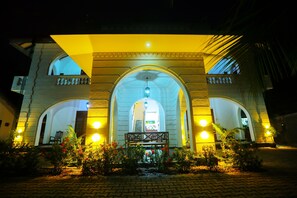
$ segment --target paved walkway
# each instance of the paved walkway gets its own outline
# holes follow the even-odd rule
[[[102,176],[98,177],[66,176],[52,176],[31,178],[29,177],[22,177],[0,178],[0,198],[9,197],[130,197],[168,197],[172,198],[187,197],[258,197],[265,197],[269,198],[276,197],[297,197],[297,149],[293,149],[288,147],[280,147],[278,148],[260,148],[259,155],[263,160],[264,172],[252,173],[234,173],[230,174],[216,173],[206,173],[178,175],[140,176]]]

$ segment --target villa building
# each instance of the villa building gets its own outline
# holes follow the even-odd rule
[[[100,143],[109,143],[116,141],[120,144],[125,144],[125,134],[129,132],[169,132],[169,147],[189,146],[192,150],[200,151],[203,145],[214,145],[221,139],[214,131],[211,123],[216,123],[227,129],[239,128],[245,128],[236,135],[237,139],[248,142],[265,143],[273,143],[273,137],[266,136],[266,128],[270,123],[262,93],[252,98],[248,90],[250,80],[240,72],[240,66],[236,61],[231,69],[222,70],[226,57],[213,53],[206,50],[213,35],[171,35],[137,34],[92,34],[90,35],[51,35],[53,42],[45,42],[35,43],[31,64],[28,76],[16,76],[14,83],[20,82],[12,89],[24,95],[17,126],[18,135],[16,141],[39,145],[49,144],[50,137],[55,135],[57,131],[66,131],[69,125],[73,126],[78,136],[84,137],[86,145],[93,141],[92,136],[97,135]]]
[[[3,98],[0,96],[0,136],[0,140],[4,140],[9,138],[10,133],[14,128],[15,130],[17,119],[17,114],[18,114],[11,104],[9,104],[5,98]]]

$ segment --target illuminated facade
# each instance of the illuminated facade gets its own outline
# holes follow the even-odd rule
[[[209,53],[204,49],[213,35],[52,35],[53,43],[36,43],[29,74],[23,91],[24,97],[20,117],[18,123],[18,129],[23,129],[18,140],[36,145],[47,144],[50,136],[54,135],[56,131],[66,130],[68,125],[73,125],[78,136],[83,135],[87,144],[91,142],[94,137],[102,143],[115,141],[124,144],[124,134],[128,132],[169,132],[169,147],[189,146],[194,150],[201,150],[202,145],[213,145],[221,138],[213,132],[212,123],[217,123],[226,128],[242,127],[247,128],[235,137],[243,141],[264,143],[273,143],[273,138],[265,136],[265,126],[269,126],[269,120],[263,98],[261,97],[251,99],[247,90],[247,80],[244,75],[240,74],[239,65],[236,70],[217,73],[215,69],[218,64],[223,64],[224,57]],[[149,93],[144,91],[149,89]]]

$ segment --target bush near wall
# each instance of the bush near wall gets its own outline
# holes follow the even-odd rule
[[[15,132],[13,131],[12,130],[11,134],[7,140],[0,140],[0,173],[3,175],[33,175],[38,174],[41,168],[41,153],[37,147],[28,145],[29,144],[15,144],[13,141]]]
[[[257,155],[257,148],[252,146],[239,144],[241,143],[234,138],[234,131],[230,132],[218,125],[214,128],[225,135],[221,144],[222,150],[218,152],[209,147],[203,147],[202,153],[196,153],[192,151],[187,147],[175,148],[170,152],[168,147],[156,147],[148,149],[140,145],[133,147],[124,147],[115,142],[108,144],[95,145],[91,144],[87,145],[82,145],[81,138],[76,137],[76,133],[70,125],[68,131],[61,144],[55,143],[48,149],[44,149],[24,144],[13,144],[13,136],[7,140],[0,141],[0,172],[4,174],[25,175],[52,174],[57,175],[62,174],[65,169],[70,167],[74,167],[81,170],[81,175],[112,175],[116,174],[124,175],[143,174],[144,170],[152,169],[156,172],[160,173],[169,174],[191,173],[199,167],[206,167],[208,171],[231,171],[230,167],[242,171],[259,171],[262,167],[262,160]],[[45,164],[47,164],[47,170],[49,167],[51,171],[44,171]]]

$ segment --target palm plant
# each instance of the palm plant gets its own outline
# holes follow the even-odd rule
[[[259,90],[264,91],[265,85],[265,76],[269,76],[273,86],[283,81],[296,75],[297,67],[297,60],[295,55],[297,51],[297,41],[295,31],[295,22],[289,23],[292,12],[289,11],[291,4],[287,4],[283,2],[284,5],[277,3],[277,4],[270,2],[266,4],[262,1],[240,1],[234,2],[234,13],[223,25],[220,29],[222,29],[221,35],[235,35],[230,37],[216,36],[213,37],[206,50],[209,50],[209,53],[216,51],[219,56],[224,54],[228,61],[224,68],[233,67],[234,59],[240,66],[241,74],[245,75],[250,81],[250,89],[252,93],[257,93]],[[231,43],[233,45],[225,45]]]
[[[227,149],[230,149],[230,145],[232,144],[235,139],[235,135],[241,131],[239,130],[243,130],[244,129],[240,128],[239,127],[228,130],[222,127],[220,124],[212,123],[212,125],[214,129],[220,136],[221,141],[221,145],[222,153],[225,155]]]

